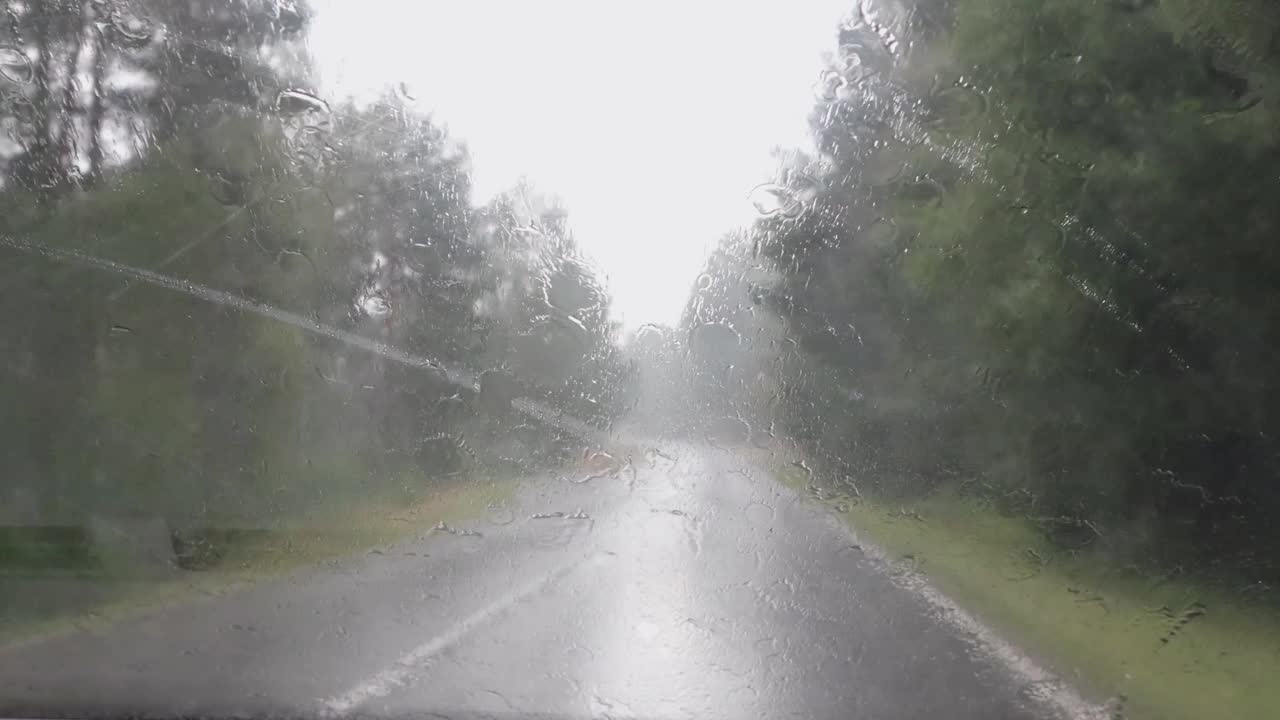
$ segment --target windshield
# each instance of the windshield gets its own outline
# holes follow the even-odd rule
[[[579,0],[0,0],[0,716],[168,716],[674,718],[1269,718],[1280,708],[1280,429],[1280,7],[1270,0],[788,0],[619,3]]]

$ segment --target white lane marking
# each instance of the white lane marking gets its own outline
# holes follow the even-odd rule
[[[950,626],[977,653],[984,656],[994,664],[1002,666],[1019,682],[1028,699],[1051,717],[1067,720],[1106,720],[1114,716],[1112,704],[1100,704],[1089,701],[1064,680],[1043,667],[1021,650],[936,588],[921,574],[905,563],[895,560],[863,533],[825,512],[824,519],[830,526],[850,535],[867,558],[877,562],[894,585],[921,598],[932,609],[940,621]]]
[[[394,665],[378,673],[344,693],[320,701],[322,711],[331,715],[345,715],[366,702],[379,697],[384,697],[405,684],[432,658],[458,642],[468,634],[522,601],[540,592],[549,585],[565,577],[584,561],[579,560],[563,566],[554,571],[520,587],[459,621],[445,632],[410,650],[399,658]]]

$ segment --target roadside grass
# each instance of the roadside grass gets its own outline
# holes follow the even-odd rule
[[[201,569],[139,572],[101,566],[72,543],[43,542],[28,546],[0,543],[0,625],[0,648],[10,649],[79,630],[95,630],[165,607],[214,598],[253,583],[283,576],[305,567],[338,561],[413,537],[441,523],[455,523],[484,516],[490,508],[506,506],[518,484],[516,480],[465,480],[409,496],[375,498],[328,505],[281,523],[277,528],[217,532],[217,553]]]
[[[238,572],[250,578],[263,574],[271,576],[302,566],[335,559],[357,552],[366,551],[402,540],[442,522],[449,523],[481,517],[490,507],[506,505],[517,484],[515,480],[493,481],[465,480],[408,500],[380,499],[359,503],[345,509],[329,508],[311,515],[290,527],[263,533],[251,533],[227,545],[219,565],[229,572]]]
[[[1196,720],[1213,717],[1261,720],[1280,716],[1280,614],[1275,607],[1217,586],[1145,572],[1131,566],[1122,568],[1088,550],[1071,553],[1049,543],[1028,520],[1004,516],[977,501],[953,495],[937,494],[920,500],[895,503],[860,497],[826,501],[833,511],[895,559],[910,563],[939,589],[1087,693],[1112,700],[1115,718],[1142,720]],[[789,465],[774,471],[780,481],[809,495],[809,475]]]

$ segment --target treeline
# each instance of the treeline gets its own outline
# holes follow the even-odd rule
[[[472,197],[466,148],[401,93],[361,105],[332,103],[314,91],[304,43],[310,14],[304,3],[269,0],[197,3],[6,1],[0,37],[0,247],[0,383],[3,387],[0,502],[6,523],[66,524],[95,514],[162,517],[176,528],[265,523],[356,498],[413,490],[476,472],[521,472],[581,449],[581,440],[519,414],[511,400],[526,396],[604,426],[622,407],[611,380],[626,371],[614,348],[608,296],[570,234],[566,213],[553,198],[523,184],[477,208]]]
[[[765,259],[752,257],[752,237],[742,233],[732,233],[721,240],[692,286],[690,295],[667,355],[675,357],[683,377],[679,384],[682,401],[676,412],[686,419],[688,429],[710,441],[762,441],[773,434],[773,414],[786,372],[782,364],[788,346],[784,338],[785,328],[763,303],[768,290],[782,278]]]
[[[956,0],[913,5],[866,2],[850,14],[817,87],[812,123],[817,154],[798,154],[774,184],[759,189],[761,217],[737,260],[739,269],[763,263],[781,274],[762,303],[782,320],[795,352],[778,360],[778,416],[834,476],[890,497],[949,489],[994,499],[1007,511],[1027,515],[1063,542],[1107,544],[1170,565],[1275,577],[1280,505],[1280,386],[1274,357],[1280,344],[1280,202],[1280,7],[1266,0],[1127,2]]]

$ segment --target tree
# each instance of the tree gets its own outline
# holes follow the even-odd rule
[[[695,282],[679,326],[679,340],[693,404],[684,411],[705,430],[719,437],[743,441],[752,436],[761,441],[771,433],[767,419],[780,390],[775,381],[788,349],[783,326],[774,314],[763,311],[765,302],[780,277],[757,253],[760,237],[752,233],[727,236],[713,253]]]
[[[617,327],[609,320],[609,297],[596,271],[580,251],[570,229],[567,211],[558,200],[523,184],[498,196],[476,214],[475,239],[486,255],[486,266],[477,281],[485,290],[476,307],[491,331],[483,355],[486,365],[511,372],[524,389],[579,417],[606,422],[622,411],[618,382],[624,366],[616,348]]]
[[[220,111],[211,106],[261,107],[277,98],[278,92],[306,79],[300,39],[310,17],[305,5],[287,0],[237,0],[225,3],[179,3],[148,0],[129,4],[90,0],[37,0],[3,3],[7,23],[0,33],[0,122],[7,131],[8,141],[0,145],[0,172],[5,181],[27,189],[42,202],[55,199],[67,189],[99,177],[107,164],[118,165],[136,160],[148,145],[165,143],[181,128],[216,120]]]
[[[1041,516],[1064,516],[1159,537],[1170,556],[1191,549],[1202,558],[1227,548],[1246,566],[1279,539],[1266,520],[1276,507],[1274,416],[1276,385],[1268,369],[1280,299],[1270,278],[1279,260],[1270,240],[1279,221],[1265,182],[1280,166],[1275,133],[1276,60],[1271,46],[1280,18],[1272,4],[1245,0],[1211,3],[1022,3],[1011,0],[961,0],[905,16],[855,14],[821,83],[813,124],[818,155],[796,157],[785,176],[767,189],[773,199],[753,231],[782,277],[766,304],[785,321],[803,360],[783,374],[789,430],[848,471],[866,473],[887,492],[909,492],[962,478]]]

